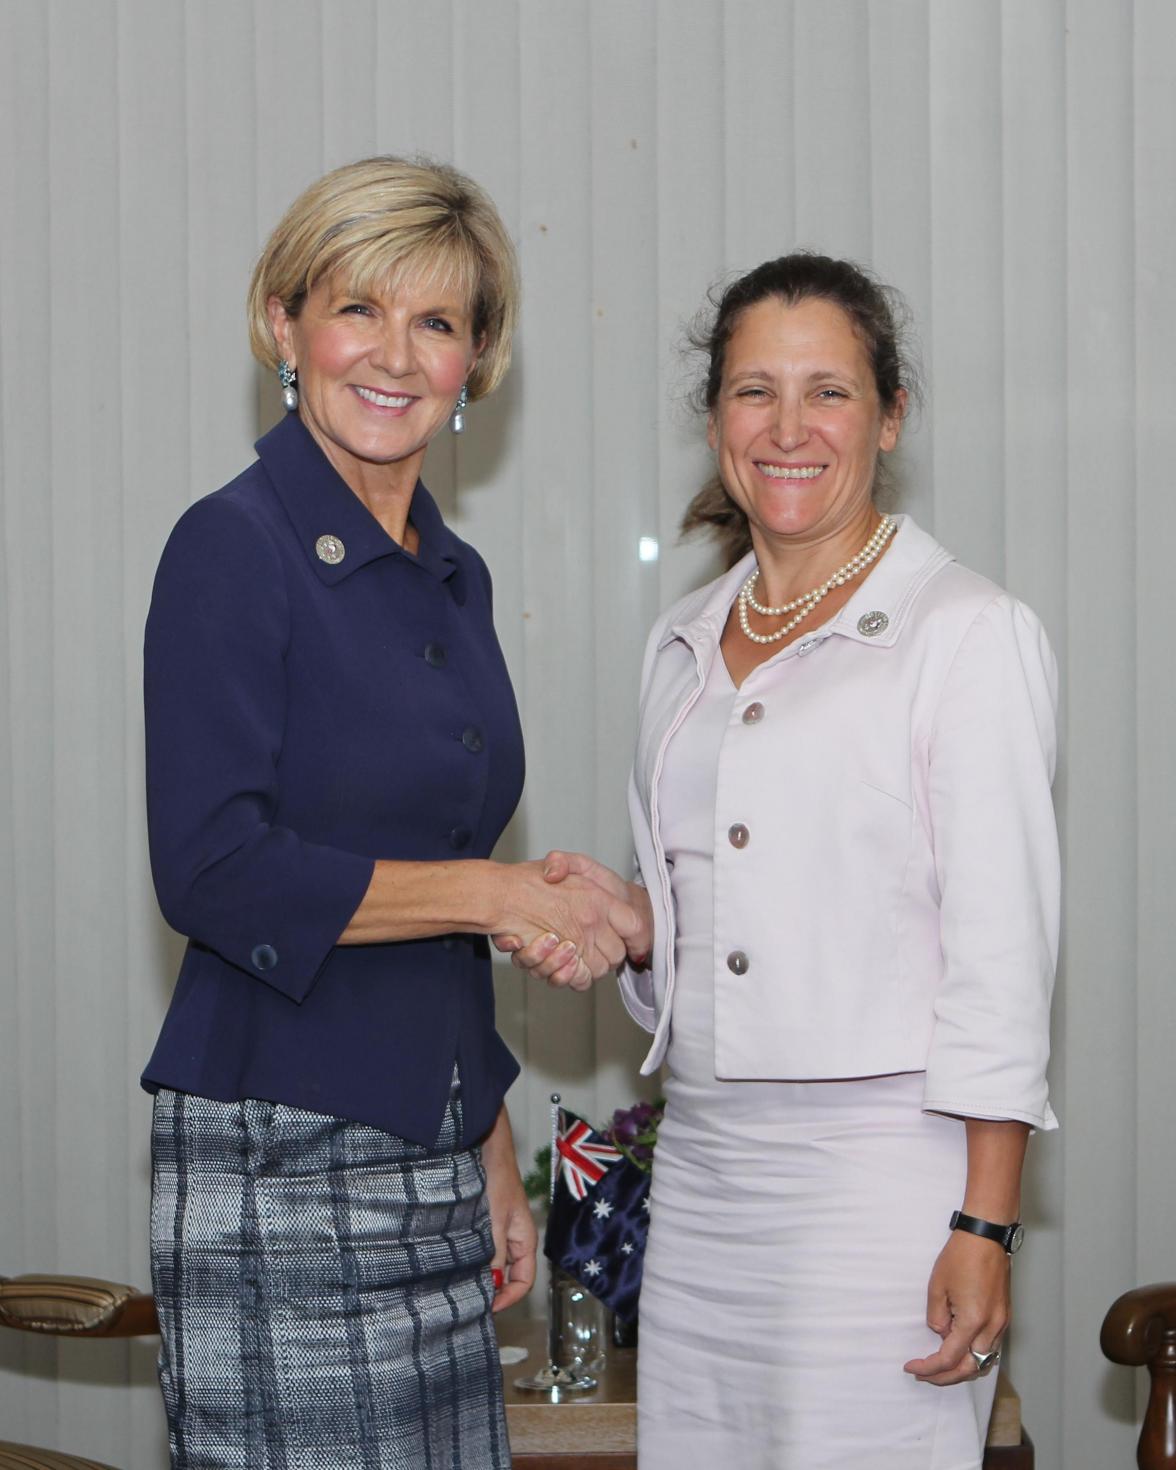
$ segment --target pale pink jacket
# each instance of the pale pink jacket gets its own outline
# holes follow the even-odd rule
[[[725,1079],[828,1079],[924,1070],[926,1109],[1056,1127],[1047,1098],[1048,1023],[1059,925],[1059,854],[1050,790],[1055,758],[1056,665],[1040,623],[1028,607],[963,566],[907,517],[887,553],[833,620],[782,651],[771,692],[737,697],[720,751],[714,829],[715,1075]],[[630,808],[640,872],[654,903],[656,938],[650,971],[620,974],[625,1005],[654,1038],[643,1072],[659,1066],[668,1042],[674,984],[675,920],[670,875],[660,836],[659,785],[667,744],[699,695],[735,594],[751,565],[750,556],[721,578],[678,602],[656,624],[646,650]],[[747,844],[734,846],[728,829],[746,826]]]

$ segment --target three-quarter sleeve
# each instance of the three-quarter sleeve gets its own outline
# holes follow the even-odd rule
[[[623,1003],[630,1016],[645,1030],[652,1032],[656,1024],[656,1002],[651,952],[641,970],[636,968],[626,958],[617,965],[615,971]],[[639,860],[635,855],[634,861],[633,882],[643,887],[647,886]],[[658,927],[655,920],[654,943],[655,948],[659,938]],[[630,803],[632,809],[632,776],[630,782]]]
[[[174,928],[295,1001],[304,999],[371,882],[373,859],[305,840],[275,820],[279,805],[277,772],[286,716],[285,654],[290,636],[290,610],[283,563],[267,530],[239,505],[222,495],[199,502],[185,514],[170,537],[157,574],[146,632],[144,662],[148,823],[152,869],[161,911]]]
[[[943,974],[934,1000],[934,1022],[926,1072],[925,1108],[964,1116],[1020,1120],[1046,1130],[1057,1125],[1048,1103],[1045,1073],[1049,1052],[1049,1011],[1057,954],[1060,896],[1059,851],[1050,791],[1055,759],[1056,664],[1039,620],[1016,600],[1004,595],[994,599],[971,624],[955,655],[937,701],[928,747],[930,821],[939,891]]]

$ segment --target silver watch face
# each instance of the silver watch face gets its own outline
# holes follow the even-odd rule
[[[1013,1230],[1007,1248],[1009,1255],[1014,1254],[1021,1248],[1024,1238],[1024,1228],[1022,1224],[1018,1223]]]

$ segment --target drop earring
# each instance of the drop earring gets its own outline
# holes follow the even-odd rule
[[[465,429],[464,414],[469,401],[467,387],[463,384],[456,400],[452,417],[452,429],[455,434],[461,434]]]
[[[282,389],[282,402],[288,413],[298,409],[299,399],[296,383],[296,370],[290,366],[287,360],[282,359],[279,363],[277,372]]]

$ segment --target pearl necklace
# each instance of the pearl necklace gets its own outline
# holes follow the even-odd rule
[[[803,621],[833,588],[840,586],[856,577],[878,558],[897,528],[897,523],[888,515],[883,515],[873,533],[863,548],[819,586],[778,607],[762,605],[753,597],[753,589],[761,573],[758,565],[741,587],[737,597],[738,619],[743,633],[751,641],[761,645],[774,643],[785,637]],[[772,634],[760,635],[751,629],[748,611],[749,607],[762,616],[779,617],[794,614],[784,626]]]

